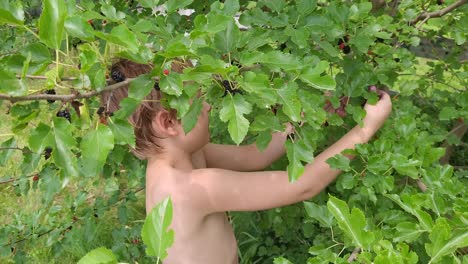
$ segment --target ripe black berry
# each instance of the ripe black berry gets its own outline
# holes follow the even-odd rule
[[[241,93],[241,91],[237,89],[234,89],[232,85],[232,82],[231,82],[227,80],[223,80],[222,82],[223,86],[225,89],[225,91],[223,97],[227,95],[227,93],[233,94],[237,93]]]
[[[46,89],[45,94],[55,95],[56,93],[54,89],[49,89],[51,90],[47,90]],[[56,100],[52,100],[48,99],[47,102],[50,103],[54,103],[55,101]]]
[[[346,46],[343,48],[343,52],[346,54],[350,53],[351,49],[350,46]]]
[[[56,116],[58,117],[62,117],[66,118],[70,123],[71,121],[71,117],[70,112],[66,109],[64,110],[60,110],[62,111],[57,112]]]
[[[101,106],[97,111],[97,113],[99,116],[104,112],[105,108]]]
[[[444,4],[444,0],[437,0],[437,4],[439,5],[443,5]]]
[[[123,73],[117,70],[112,70],[111,73],[111,77],[114,81],[119,82],[120,82],[124,81],[126,77],[125,76]]]
[[[400,63],[400,59],[399,58],[395,58],[394,61],[398,63],[399,61]]]
[[[48,147],[46,147],[44,151],[44,155],[45,159],[46,160],[50,158],[52,150],[52,148]]]

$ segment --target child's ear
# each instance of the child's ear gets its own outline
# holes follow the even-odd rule
[[[172,113],[166,110],[160,110],[155,116],[153,120],[153,124],[152,124],[154,129],[163,136],[175,136],[177,135],[179,130],[178,127],[180,125],[174,113]]]

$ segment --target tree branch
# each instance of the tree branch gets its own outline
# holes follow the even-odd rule
[[[7,100],[13,103],[22,101],[45,100],[52,100],[69,101],[77,99],[81,99],[88,98],[98,95],[105,92],[115,90],[125,86],[135,79],[133,78],[129,78],[124,81],[107,86],[103,90],[97,91],[93,91],[85,93],[79,94],[80,93],[75,94],[61,95],[43,94],[39,94],[22,96],[11,96],[3,94],[0,94],[0,100]]]
[[[425,12],[421,14],[416,18],[410,22],[410,25],[414,25],[418,22],[422,20],[426,21],[431,18],[440,17],[467,3],[468,1],[468,0],[460,0],[458,1],[453,3],[453,4],[446,7],[440,10],[428,13],[429,12]]]

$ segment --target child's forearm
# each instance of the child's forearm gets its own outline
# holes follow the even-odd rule
[[[277,133],[272,133],[272,138],[266,149],[262,151],[258,149],[258,148],[255,143],[251,145],[255,150],[255,151],[260,158],[261,156],[263,167],[267,167],[273,163],[275,161],[282,157],[285,153],[286,152],[285,143],[287,139],[287,133],[285,132],[275,132]]]
[[[315,196],[334,180],[341,172],[341,170],[333,169],[326,163],[326,160],[340,153],[346,149],[355,149],[355,144],[367,143],[375,132],[376,131],[356,126],[339,140],[321,153],[315,157],[314,161],[306,166],[304,174],[299,178],[298,183],[304,186],[308,193],[309,198]],[[345,155],[351,159],[355,157],[351,155]]]

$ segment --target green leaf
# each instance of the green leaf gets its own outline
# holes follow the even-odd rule
[[[294,83],[288,83],[286,86],[280,89],[276,90],[279,98],[281,100],[279,100],[282,105],[282,109],[283,111],[292,121],[297,122],[301,120],[301,103],[298,97],[297,96],[297,85]]]
[[[392,161],[392,165],[395,170],[402,175],[411,177],[411,178],[415,179],[419,179],[419,167],[421,166],[422,162],[418,160],[413,160],[406,157],[400,154],[394,154],[393,157]]]
[[[71,127],[69,123],[66,119],[62,118],[54,118],[53,121],[54,127],[53,127],[55,143],[55,147],[53,153],[52,151],[52,156],[56,164],[65,171],[65,174],[69,176],[78,176],[79,174],[76,167],[76,159],[75,155],[71,150],[71,148],[76,146],[76,142],[75,138],[71,134]]]
[[[216,33],[225,30],[230,22],[232,21],[232,16],[228,16],[220,14],[209,13],[206,17],[206,24],[203,24],[203,28],[201,30],[211,33]]]
[[[83,162],[84,167],[83,170],[88,176],[94,176],[99,173],[102,169],[105,163],[107,156],[109,152],[114,146],[114,136],[108,126],[99,124],[96,130],[91,131],[86,135],[83,138],[81,142],[81,146]]]
[[[148,8],[152,8],[157,6],[159,2],[159,0],[139,0],[138,2],[140,3],[142,7]]]
[[[121,46],[128,49],[132,52],[138,52],[139,48],[139,44],[135,34],[128,29],[124,24],[121,24],[121,25],[114,27],[109,34],[97,31],[95,31],[95,35],[101,38],[110,42]]]
[[[151,256],[156,256],[164,260],[167,256],[167,249],[173,244],[174,240],[174,231],[168,229],[172,221],[173,211],[172,200],[168,197],[156,205],[151,211],[146,218],[143,226],[141,234],[143,241],[147,247],[146,249],[146,253]]]
[[[0,93],[9,95],[14,96],[21,96],[26,94],[27,92],[27,88],[24,81],[21,79],[17,79],[15,74],[12,72],[5,70],[7,69],[0,68],[0,83],[3,85],[0,85]]]
[[[22,7],[21,2],[10,3],[8,0],[4,0],[0,5],[0,24],[7,23],[17,25],[23,25],[24,21],[24,12]]]
[[[263,152],[268,146],[271,141],[272,137],[271,133],[268,131],[262,131],[264,132],[260,132],[258,136],[256,138],[255,142],[258,149]]]
[[[317,43],[329,56],[333,57],[337,57],[340,55],[338,51],[338,49],[328,42],[324,41],[317,41]],[[308,0],[303,0],[306,1]]]
[[[230,95],[225,97],[224,98],[221,105],[222,107],[220,111],[220,119],[224,122],[228,122],[228,130],[231,137],[235,143],[239,145],[245,137],[248,131],[249,125],[249,121],[243,115],[248,114],[253,110],[251,104],[246,101],[241,95],[235,94],[234,96]]]
[[[403,223],[399,223],[396,227],[396,231],[394,239],[394,241],[398,241],[411,242],[416,240],[422,233],[426,232],[426,230],[422,230],[418,224],[410,222],[401,222]]]
[[[432,219],[429,214],[419,209],[414,208],[402,202],[399,196],[395,194],[383,194],[383,195],[396,203],[405,211],[411,214],[416,217],[419,221],[420,224],[426,232],[432,229]]]
[[[287,259],[283,257],[278,257],[274,259],[273,264],[293,264],[292,262]]]
[[[460,248],[468,246],[468,232],[466,231],[458,235],[451,237],[451,230],[450,226],[445,218],[439,218],[436,222],[429,237],[432,243],[430,244],[425,244],[426,250],[431,257],[430,263],[437,262],[442,257],[452,253],[458,248]]]
[[[167,13],[169,14],[174,12],[178,10],[187,6],[193,2],[193,0],[168,0],[166,3]]]
[[[350,160],[341,154],[338,154],[328,159],[327,160],[328,166],[329,164],[331,168],[344,171],[350,171],[351,169],[350,165],[349,167]]]
[[[239,40],[239,37],[240,31],[236,24],[234,23],[234,19],[231,19],[227,25],[227,26],[226,30],[221,31],[217,33],[216,34],[214,38],[214,43],[216,48],[225,53],[228,53],[234,51],[236,47]]]
[[[109,123],[109,127],[112,131],[112,134],[114,134],[114,138],[115,144],[118,144],[123,145],[127,144],[132,147],[135,147],[135,135],[133,132],[133,128],[132,126],[128,121],[120,119],[115,119],[110,122]]]
[[[139,76],[130,83],[128,94],[128,97],[135,99],[140,100],[144,99],[151,91],[153,89],[155,81],[147,74],[145,74]]]
[[[225,2],[224,0],[224,5],[223,14],[227,15],[228,16],[234,16],[239,10],[240,9],[239,0],[226,0]]]
[[[44,0],[42,13],[39,20],[39,37],[45,44],[51,48],[56,49],[60,48],[63,35],[65,20],[67,15],[67,11],[66,6],[64,0]]]
[[[191,104],[189,109],[185,116],[182,119],[182,123],[184,131],[186,134],[188,133],[194,128],[198,121],[198,118],[200,114],[203,107],[203,99],[199,98],[194,98],[192,104]]]
[[[110,20],[114,22],[118,22],[125,18],[125,13],[116,10],[116,8],[112,5],[102,5],[101,8],[102,13]]]
[[[362,211],[357,208],[353,208],[350,214],[348,206],[345,202],[337,198],[330,196],[327,206],[329,210],[333,215],[337,221],[338,225],[344,232],[353,242],[354,246],[365,249],[369,248],[374,239],[374,235],[371,231],[366,231],[366,220],[364,215]]]
[[[162,77],[159,83],[161,90],[162,91],[167,94],[179,96],[182,94],[183,88],[183,82],[179,73],[171,72],[169,75]]]
[[[0,145],[1,148],[8,148],[6,149],[0,149],[0,166],[5,166],[7,162],[15,150],[13,149],[7,149],[17,147],[17,144],[15,138],[13,138],[13,137],[8,140],[4,142]]]
[[[75,16],[71,17],[68,17],[66,20],[64,25],[66,30],[69,35],[88,41],[93,41],[94,39],[94,32],[93,28],[89,25],[85,19],[79,16]]]
[[[50,127],[42,123],[40,123],[31,133],[31,134],[28,139],[29,146],[32,151],[38,153],[42,153],[42,152],[47,145],[47,141],[48,142],[51,129]]]
[[[281,13],[285,7],[286,6],[286,2],[283,0],[267,0],[269,1],[264,1],[264,4],[269,8],[278,13]]]
[[[336,86],[336,83],[334,78],[328,75],[322,75],[318,74],[312,75],[306,75],[302,74],[299,78],[306,83],[311,86],[318,89],[323,90],[335,90]]]
[[[285,53],[278,51],[271,51],[269,52],[264,54],[261,59],[260,62],[264,63],[265,65],[269,67],[274,71],[279,71],[279,69],[283,69],[286,71],[296,70],[302,67],[301,64],[297,58],[293,55]]]
[[[111,250],[108,249],[103,247],[100,247],[89,252],[83,257],[79,260],[78,264],[117,264],[118,262],[116,257]]]
[[[323,227],[329,228],[332,227],[333,220],[333,216],[330,213],[325,205],[318,205],[314,203],[310,202],[304,202],[304,206],[309,217],[316,219],[320,224]]]
[[[453,119],[458,117],[459,115],[459,111],[456,110],[455,107],[451,106],[447,106],[442,108],[439,114],[439,119],[444,121]]]
[[[310,147],[306,144],[304,140],[300,140],[293,143],[290,141],[286,141],[285,145],[286,149],[287,159],[288,157],[289,164],[287,168],[289,180],[290,182],[294,182],[299,179],[299,178],[304,172],[304,167],[302,161],[309,163],[313,160],[313,153],[310,149]]]

